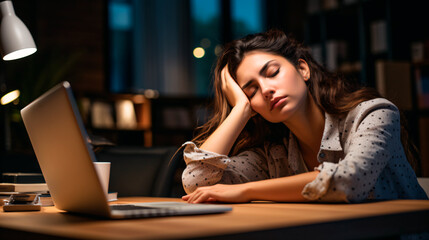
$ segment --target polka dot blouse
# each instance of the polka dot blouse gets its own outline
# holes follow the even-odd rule
[[[361,103],[341,119],[329,114],[325,114],[325,127],[318,156],[319,166],[314,169],[319,171],[317,178],[305,186],[302,192],[303,197],[313,201],[338,202],[361,202],[368,199],[427,199],[426,194],[418,184],[415,173],[407,161],[400,138],[400,118],[398,109],[390,102],[385,99],[379,98]],[[263,147],[245,151],[231,157],[199,149],[193,142],[185,142],[184,159],[187,165],[182,175],[182,182],[185,190],[188,194],[201,186],[213,185],[218,183],[229,184],[235,184],[293,175],[309,171],[302,158],[298,145],[296,137],[291,133],[289,137],[284,139],[282,145],[275,145],[267,143]]]

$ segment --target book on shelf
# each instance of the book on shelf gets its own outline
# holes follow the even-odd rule
[[[429,65],[422,65],[415,68],[415,69],[416,89],[417,95],[418,107],[421,109],[429,109]]]
[[[420,147],[421,161],[420,165],[421,165],[420,173],[421,177],[429,178],[429,147],[428,149],[429,144],[429,119],[428,117],[424,117],[419,119],[419,133],[420,131],[419,137]]]
[[[383,61],[381,60],[376,62],[376,86],[381,95],[386,98],[390,100],[401,110],[412,110],[412,101],[411,78],[411,66],[409,62],[391,61]]]
[[[0,183],[0,192],[8,192],[6,193],[13,192],[40,192],[44,193],[45,192],[50,192],[46,183]]]
[[[378,54],[383,53],[387,51],[387,24],[385,20],[379,20],[371,23],[370,28],[371,32],[370,37],[371,35],[371,52],[374,54]]]
[[[116,122],[116,127],[119,129],[135,129],[137,126],[137,119],[134,104],[131,100],[127,100],[126,99],[122,100],[119,100],[115,102]]]
[[[414,63],[418,63],[427,62],[429,59],[429,40],[424,40],[420,41],[416,41],[411,43],[411,59],[412,59]]]
[[[331,39],[326,42],[326,66],[329,70],[334,71],[338,70],[339,64],[340,63],[345,61],[347,57],[347,44],[345,41],[336,39]]]
[[[92,103],[91,116],[92,122],[91,122],[93,127],[98,128],[106,128],[110,129],[115,127],[115,124],[113,118],[113,107],[108,103],[100,101],[95,101]]]
[[[424,50],[424,43],[421,41],[417,42],[413,42],[411,45],[411,58],[413,61],[414,62],[419,62],[423,61],[425,57]]]
[[[168,128],[181,129],[192,128],[192,121],[190,118],[190,114],[188,109],[184,107],[178,107],[176,108],[172,107],[168,107],[164,109],[163,110],[163,123],[164,127]]]
[[[315,43],[317,44],[313,44],[310,46],[310,50],[313,57],[317,62],[317,63],[322,64],[324,63],[323,58],[322,51],[322,47],[320,43]]]

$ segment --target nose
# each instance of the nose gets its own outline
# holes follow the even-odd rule
[[[273,86],[266,81],[262,80],[259,81],[259,82],[262,93],[265,99],[271,99],[273,96],[275,92],[275,90]]]

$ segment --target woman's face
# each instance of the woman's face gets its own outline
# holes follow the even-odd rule
[[[304,109],[307,96],[307,87],[305,81],[311,76],[306,62],[301,60],[298,69],[282,56],[277,55],[260,51],[253,51],[246,54],[239,66],[237,70],[237,82],[249,99],[252,109],[268,121],[276,123],[281,122],[285,123],[300,109]]]

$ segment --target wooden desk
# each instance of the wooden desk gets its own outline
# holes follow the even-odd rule
[[[32,239],[39,238],[48,239],[52,238],[115,239],[145,239],[214,238],[230,239],[245,238],[259,239],[263,238],[270,239],[282,238],[297,239],[358,239],[398,235],[403,233],[429,231],[429,201],[421,200],[397,200],[380,202],[357,204],[323,204],[279,203],[260,202],[245,204],[233,204],[233,211],[228,213],[194,216],[182,216],[142,219],[120,220],[108,220],[91,218],[69,214],[58,210],[54,207],[46,207],[40,212],[0,212],[0,239],[12,238],[16,239],[25,238]],[[136,201],[181,201],[177,199],[154,198],[122,198],[119,202]]]

